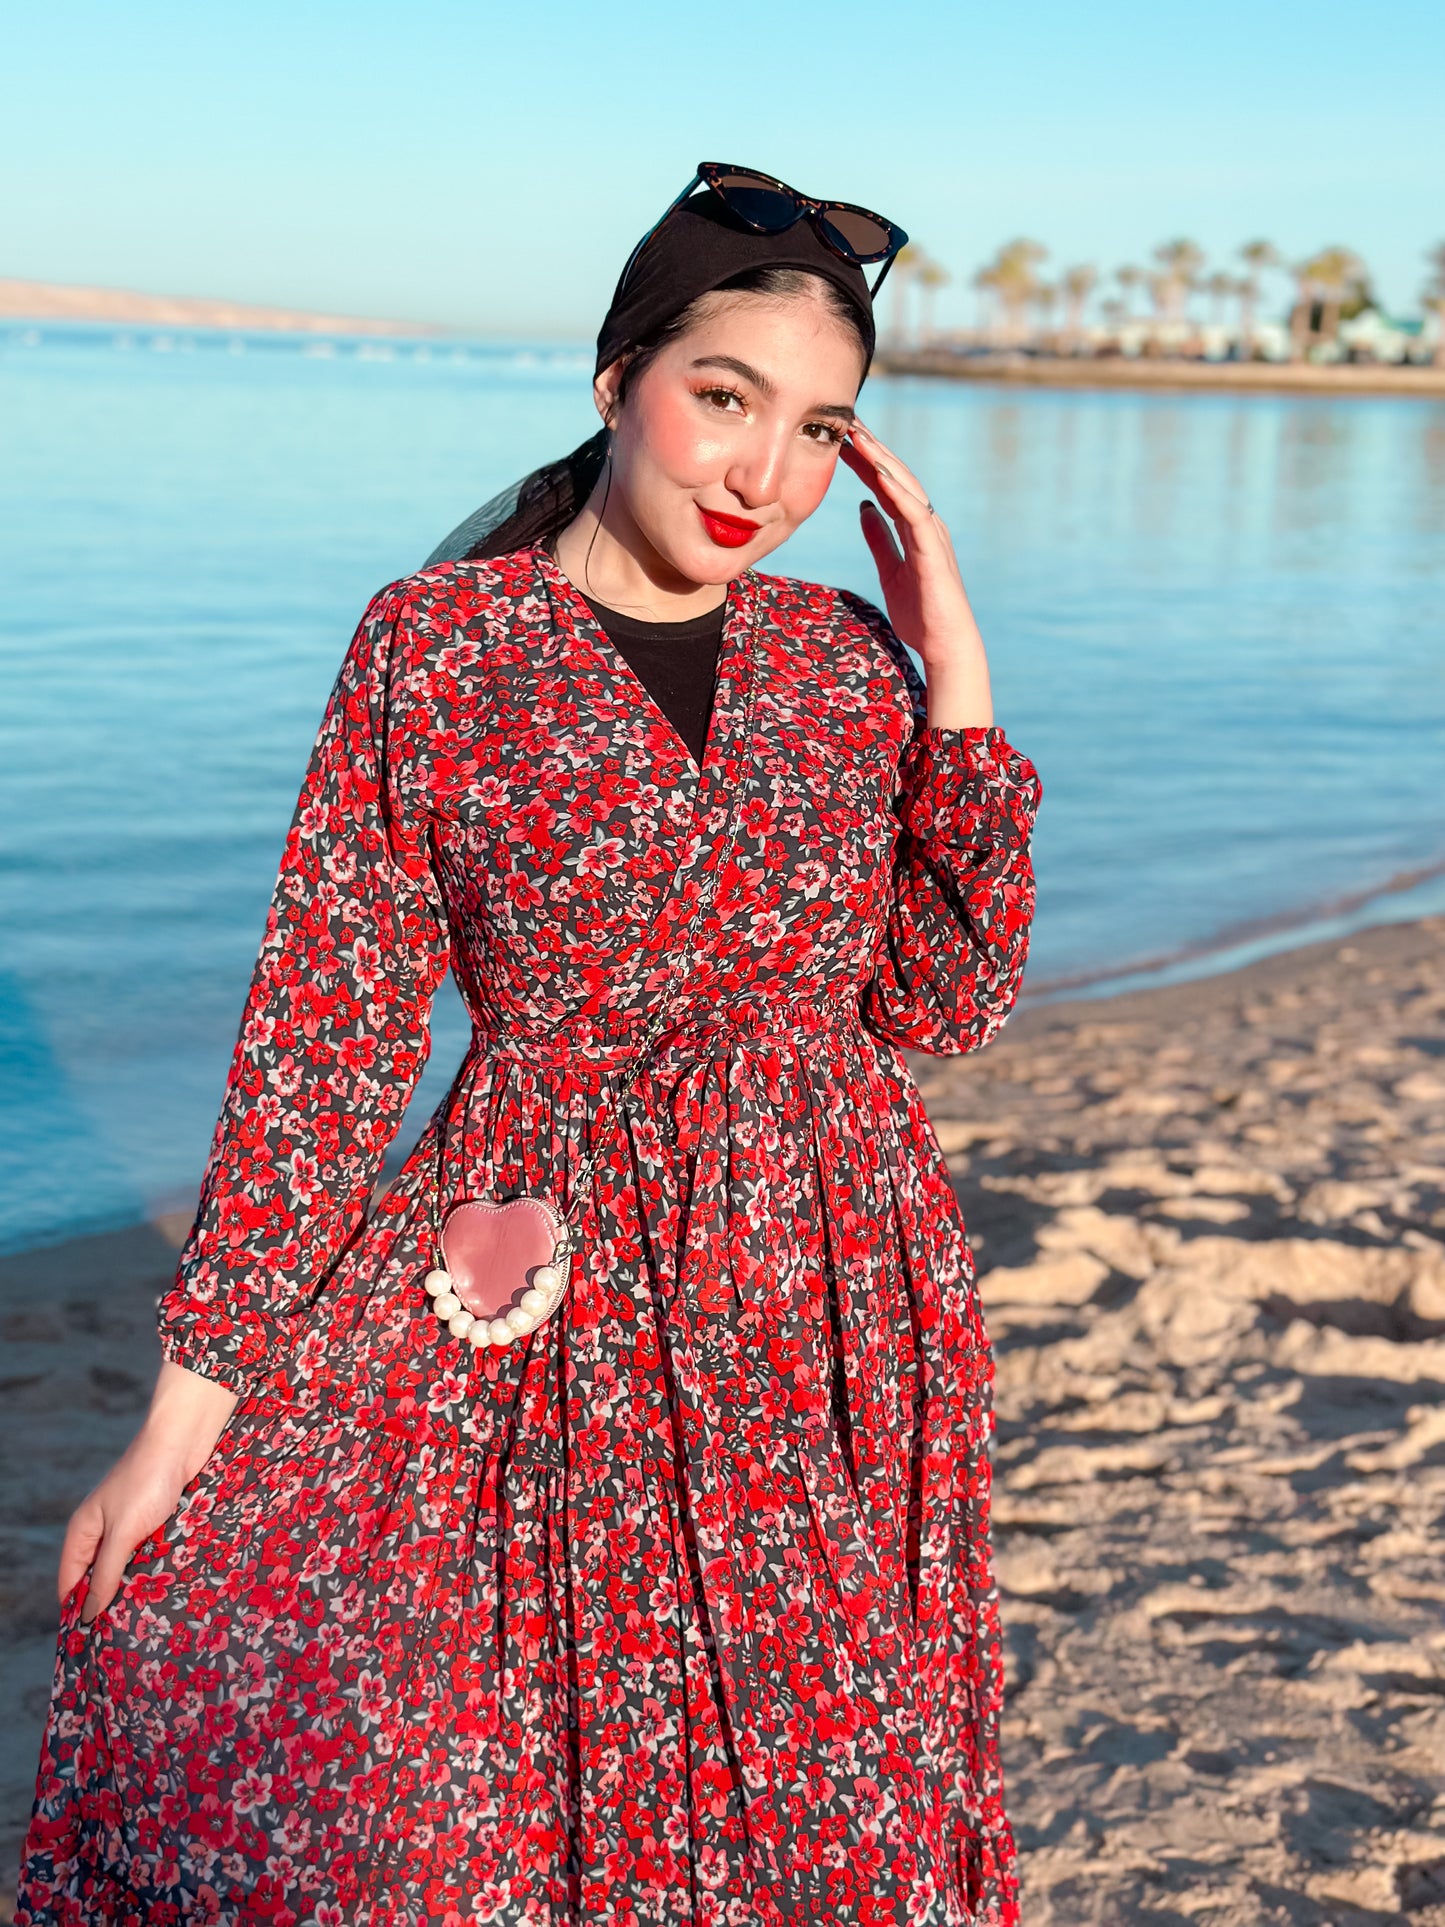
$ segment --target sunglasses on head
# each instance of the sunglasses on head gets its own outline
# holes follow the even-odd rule
[[[849,203],[814,200],[774,178],[751,169],[710,162],[699,163],[692,178],[635,247],[622,272],[619,289],[624,286],[640,253],[668,216],[702,184],[709,188],[738,220],[758,233],[782,233],[806,217],[825,244],[843,259],[859,266],[877,261],[885,263],[868,293],[875,296],[899,251],[907,244],[908,236],[899,226],[874,213]]]

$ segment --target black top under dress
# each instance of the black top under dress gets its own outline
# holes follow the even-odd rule
[[[726,603],[701,616],[673,622],[641,620],[584,598],[609,640],[627,662],[690,751],[701,769],[714,694]]]

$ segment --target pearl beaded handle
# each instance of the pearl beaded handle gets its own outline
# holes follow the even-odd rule
[[[674,954],[669,981],[622,1080],[609,1091],[599,1115],[611,1121],[610,1111],[621,1115],[652,1047],[681,1002],[675,993],[692,961],[695,941],[715,898],[721,871],[736,841],[744,784],[740,779],[734,784],[728,822],[720,854],[699,891],[682,945]],[[577,1215],[602,1155],[602,1125],[594,1120],[594,1143],[574,1175],[568,1207],[560,1215],[559,1252],[572,1253],[577,1246]],[[433,1195],[432,1224],[435,1265],[442,1266],[441,1199],[446,1190],[445,1172],[450,1112],[465,1066],[459,1068],[446,1102],[438,1135],[437,1180]],[[755,654],[761,619],[760,589],[751,570],[746,572],[756,597],[745,662],[749,674],[742,729],[745,754],[751,756],[758,676]],[[702,855],[701,837],[692,862]]]

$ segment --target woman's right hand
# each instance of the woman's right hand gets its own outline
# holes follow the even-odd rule
[[[63,1602],[89,1567],[91,1579],[80,1622],[87,1626],[114,1600],[126,1567],[136,1548],[172,1515],[185,1488],[207,1462],[238,1401],[236,1392],[170,1361],[163,1362],[150,1409],[141,1430],[113,1469],[76,1509],[69,1522],[60,1560],[59,1595]]]

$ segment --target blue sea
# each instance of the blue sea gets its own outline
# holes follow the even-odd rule
[[[440,535],[499,486],[590,432],[589,359],[582,349],[490,343],[341,341],[13,325],[0,327],[0,662],[0,1250],[193,1206],[272,881],[309,746],[350,632],[373,590],[418,566]],[[1445,405],[1418,400],[1038,392],[880,378],[866,395],[870,424],[917,469],[950,524],[991,652],[998,720],[1039,766],[1045,790],[1035,846],[1040,892],[1026,998],[1197,973],[1314,936],[1445,907]],[[878,594],[856,521],[857,483],[842,473],[832,498],[772,567]],[[449,986],[437,1006],[435,1055],[397,1144],[409,1144],[461,1055],[465,1024]]]

